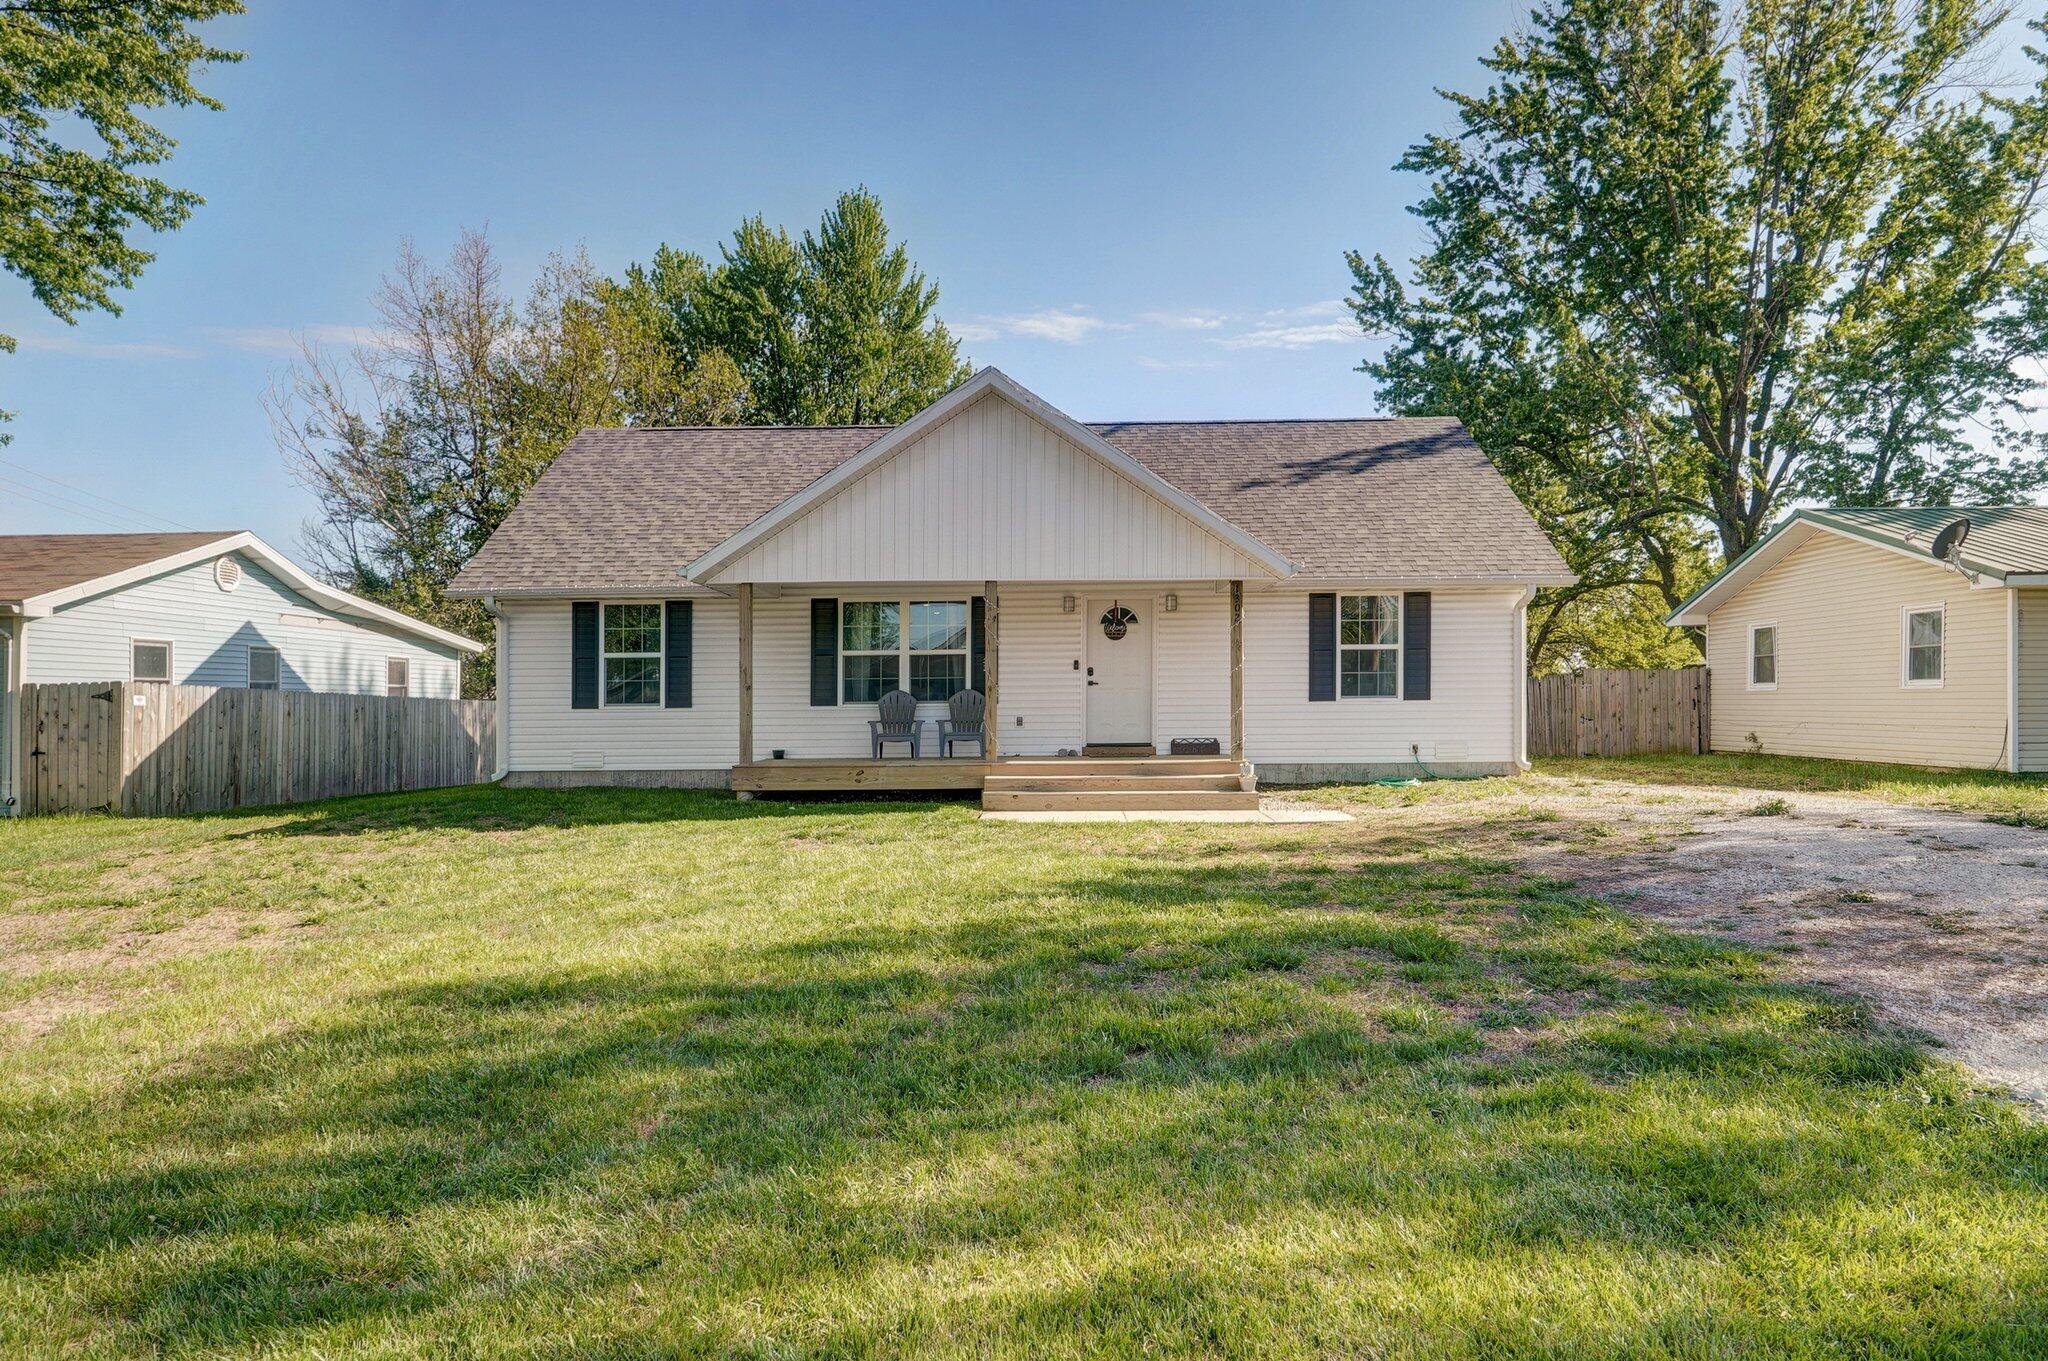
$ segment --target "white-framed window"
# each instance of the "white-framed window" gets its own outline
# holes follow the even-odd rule
[[[173,646],[169,640],[131,639],[131,681],[169,682],[172,678]]]
[[[251,645],[246,652],[246,688],[261,690],[275,690],[280,688],[281,669],[279,651],[274,647],[259,645]]]
[[[1945,681],[1945,604],[1907,607],[1902,610],[1902,686],[1909,688],[1940,688]]]
[[[1340,697],[1399,698],[1401,682],[1402,600],[1396,593],[1341,595],[1338,602],[1338,628],[1337,651],[1339,691]]]
[[[604,603],[601,608],[601,699],[604,707],[659,707],[662,702],[662,663],[665,623],[663,606],[660,602]]]
[[[841,697],[846,703],[872,703],[889,690],[905,688],[921,702],[944,702],[969,684],[970,608],[966,600],[842,600],[840,609]]]
[[[1755,690],[1774,690],[1777,686],[1779,662],[1778,629],[1775,623],[1758,623],[1749,625],[1748,688]]]
[[[385,693],[387,697],[407,697],[410,693],[409,659],[402,657],[387,657],[386,662]]]

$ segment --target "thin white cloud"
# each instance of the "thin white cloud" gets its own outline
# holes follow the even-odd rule
[[[1345,301],[1332,299],[1290,308],[1269,309],[1260,323],[1238,333],[1214,338],[1215,343],[1234,349],[1301,349],[1325,344],[1358,343],[1363,336]]]
[[[1206,369],[1220,367],[1221,361],[1213,359],[1162,359],[1152,356],[1139,356],[1136,361],[1140,367],[1155,371],[1168,371],[1198,369]]]
[[[1066,308],[1047,308],[1027,313],[980,317],[949,327],[955,335],[965,340],[991,340],[1001,336],[1014,336],[1072,345],[1081,343],[1100,333],[1130,331],[1131,324],[1109,321],[1091,314],[1081,306]]]
[[[1171,330],[1213,330],[1222,328],[1228,319],[1228,314],[1214,311],[1191,310],[1179,312],[1153,311],[1142,314],[1140,319],[1152,325]]]
[[[20,336],[19,341],[23,348],[90,358],[123,359],[154,358],[186,359],[199,357],[199,351],[187,347],[169,344],[141,342],[103,342],[87,340],[74,335],[42,333]]]
[[[317,345],[329,344],[346,345],[368,344],[377,340],[380,334],[377,328],[363,325],[322,323],[296,328],[273,326],[243,327],[202,327],[203,334],[229,347],[266,353],[298,353],[302,342]]]

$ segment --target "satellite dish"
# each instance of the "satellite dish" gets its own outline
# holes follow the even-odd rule
[[[1945,561],[1951,560],[1966,541],[1971,529],[1971,520],[1965,516],[1956,519],[1941,529],[1935,537],[1930,551],[1932,556]]]

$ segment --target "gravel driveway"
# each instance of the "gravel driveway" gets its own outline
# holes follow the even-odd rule
[[[1637,913],[1676,927],[1712,932],[1779,950],[1796,976],[1861,995],[1892,1021],[1928,1033],[1951,1056],[2029,1101],[2048,1106],[2048,832],[1994,824],[1977,815],[1914,808],[1836,795],[1768,794],[1732,789],[1678,789],[1585,779],[1541,778],[1533,782],[1526,824],[1508,836],[1513,855]]]

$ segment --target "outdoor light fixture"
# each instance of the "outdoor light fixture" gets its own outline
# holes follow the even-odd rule
[[[1062,609],[1063,613],[1073,613],[1076,609],[1076,597],[1070,593],[1062,597]]]
[[[1168,592],[1164,598],[1164,609],[1168,612],[1176,612],[1178,608],[1178,599],[1176,593]]]

